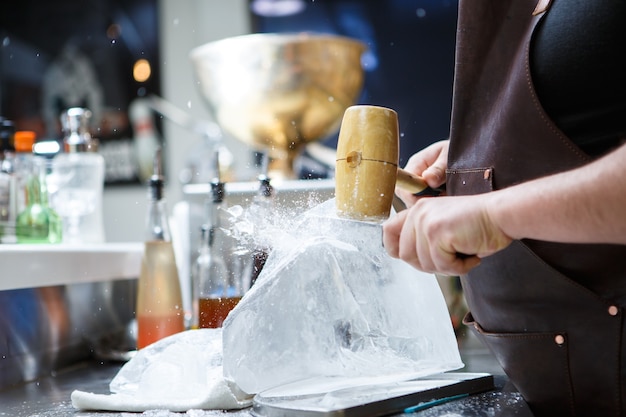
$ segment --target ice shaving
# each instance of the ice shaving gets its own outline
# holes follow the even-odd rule
[[[252,397],[242,392],[235,386],[228,384],[222,376],[222,340],[221,329],[199,329],[182,332],[163,339],[140,350],[121,369],[109,384],[110,394],[102,394],[74,390],[71,395],[72,404],[76,409],[137,412],[152,410],[167,410],[175,412],[183,412],[196,409],[240,409],[252,405]]]

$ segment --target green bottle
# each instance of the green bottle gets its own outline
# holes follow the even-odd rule
[[[18,243],[60,243],[62,240],[62,221],[60,217],[48,204],[48,193],[46,181],[47,169],[47,161],[43,160],[36,160],[33,164],[33,172],[27,179],[25,190],[25,208],[17,217],[16,233]]]

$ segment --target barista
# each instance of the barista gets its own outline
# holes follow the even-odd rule
[[[626,416],[626,214],[626,146],[621,144],[626,136],[626,28],[626,2],[615,0],[460,0],[455,82],[450,141],[437,142],[409,159],[406,169],[423,176],[432,188],[446,183],[448,197],[421,198],[400,194],[410,207],[384,224],[384,245],[392,256],[399,257],[421,270],[460,275],[470,310],[464,322],[472,326],[499,361],[537,416]]]

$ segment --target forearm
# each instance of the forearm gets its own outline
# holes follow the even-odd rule
[[[491,200],[488,205],[488,214],[491,219],[505,234],[514,239],[528,238],[542,240],[575,243],[617,243],[626,244],[626,145],[608,155],[583,167],[570,171],[531,181],[492,193]]]

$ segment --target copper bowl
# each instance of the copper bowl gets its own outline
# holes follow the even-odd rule
[[[282,177],[294,178],[293,162],[306,143],[323,139],[337,131],[345,110],[355,103],[362,89],[364,74],[361,63],[361,56],[367,47],[362,43],[346,37],[324,34],[254,34],[229,38],[208,43],[192,50],[190,56],[198,82],[199,90],[215,120],[227,133],[256,149],[268,151],[271,161],[270,170],[279,171]]]

